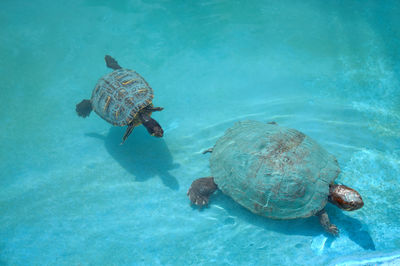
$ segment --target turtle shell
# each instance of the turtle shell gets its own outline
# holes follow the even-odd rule
[[[253,121],[237,122],[232,128],[228,129],[215,145],[210,160],[211,172],[219,189],[240,204],[254,213],[274,219],[292,219],[311,216],[323,208],[327,202],[329,191],[329,184],[333,182],[339,174],[340,170],[336,159],[312,139],[299,131],[274,124],[269,124]]]
[[[95,87],[92,93],[91,101],[94,111],[101,117],[111,124],[118,126],[124,126],[131,122],[139,111],[150,104],[151,104],[153,97],[153,90],[143,78],[136,72],[132,70],[122,68],[114,71],[100,78]]]

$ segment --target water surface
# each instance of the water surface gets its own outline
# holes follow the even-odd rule
[[[15,265],[127,264],[132,265],[250,265],[337,264],[396,263],[400,256],[400,206],[398,197],[400,172],[400,5],[398,1],[245,1],[101,1],[87,0],[57,1],[5,1],[0,2],[0,74],[1,78],[0,117],[2,124],[0,135],[0,190],[0,264]],[[337,157],[342,169],[338,180],[360,191],[366,204],[362,209],[351,213],[327,206],[331,219],[341,230],[341,238],[331,238],[321,230],[316,217],[293,221],[274,221],[254,215],[220,193],[213,195],[209,208],[200,211],[190,207],[186,192],[193,179],[210,175],[207,155],[202,155],[201,151],[212,146],[218,137],[238,120],[272,121],[304,131]],[[125,129],[113,127],[94,114],[84,120],[75,114],[75,104],[84,98],[88,98],[98,78],[109,72],[104,63],[104,54],[113,55],[122,66],[134,69],[144,76],[155,91],[154,104],[166,109],[153,115],[165,129],[165,138],[151,138],[143,127],[136,128],[123,147],[119,143]]]

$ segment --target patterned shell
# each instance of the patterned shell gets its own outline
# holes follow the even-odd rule
[[[111,124],[118,126],[123,126],[131,122],[139,111],[143,108],[151,104],[153,97],[153,90],[143,78],[136,72],[132,70],[122,68],[114,71],[100,78],[95,87],[92,94],[91,101],[94,111],[101,117]]]
[[[327,202],[329,191],[329,184],[333,182],[339,174],[340,170],[336,159],[313,140],[301,132],[274,124],[269,124],[253,121],[237,122],[232,128],[228,129],[215,145],[210,160],[211,172],[219,189],[240,204],[254,213],[274,219],[292,219],[311,216],[323,208]]]

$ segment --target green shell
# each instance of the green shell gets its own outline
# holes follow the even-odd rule
[[[237,122],[232,128],[228,129],[215,145],[210,160],[211,172],[215,182],[220,190],[231,197],[237,202],[254,213],[274,219],[292,219],[311,216],[323,208],[327,202],[329,191],[329,184],[335,180],[340,171],[337,160],[308,136],[294,129],[287,128],[274,124],[270,124],[253,121]]]
[[[150,104],[151,104],[153,97],[153,90],[143,78],[136,72],[132,70],[122,68],[114,71],[100,78],[95,87],[92,93],[91,101],[94,111],[101,117],[111,124],[119,126],[123,126],[131,122],[139,111]]]

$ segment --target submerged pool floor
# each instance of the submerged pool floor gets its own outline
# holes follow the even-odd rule
[[[381,263],[400,264],[400,181],[400,3],[396,1],[288,1],[144,1],[136,0],[106,1],[83,0],[63,1],[7,1],[0,2],[0,75],[1,79],[0,116],[2,128],[0,132],[0,264],[11,265],[324,265],[360,265]],[[316,217],[290,221],[277,221],[254,215],[221,193],[213,194],[209,207],[200,211],[190,206],[186,193],[193,179],[210,175],[208,156],[200,153],[211,146],[237,120],[277,121],[277,123],[300,130],[313,138],[338,159],[342,172],[337,181],[359,190],[366,205],[356,212],[343,212],[331,204],[327,207],[331,220],[340,228],[340,238],[333,238],[324,233]],[[111,71],[104,64],[105,53],[114,56],[122,66],[138,71],[155,91],[154,104],[166,108],[152,116],[163,126],[166,135],[161,139],[150,137],[144,127],[137,127],[124,145],[119,145],[125,128],[112,127],[94,113],[84,120],[76,115],[75,104],[89,96],[99,77]]]

